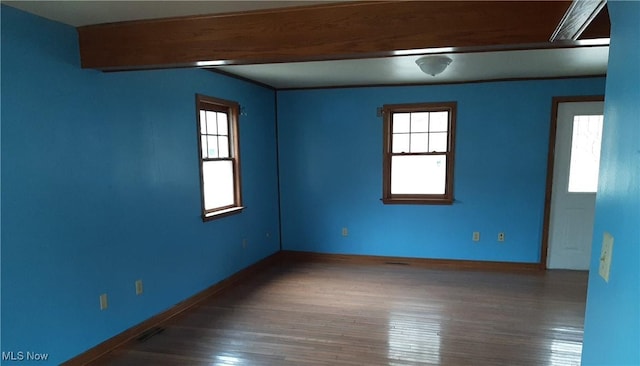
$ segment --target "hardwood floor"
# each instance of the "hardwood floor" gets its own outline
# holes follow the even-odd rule
[[[260,275],[238,285],[163,324],[161,332],[144,340],[134,341],[96,361],[94,365],[436,365],[580,365],[587,279],[587,272],[555,271],[531,273],[514,273],[428,269],[402,265],[381,265],[327,262],[302,262],[274,265]]]

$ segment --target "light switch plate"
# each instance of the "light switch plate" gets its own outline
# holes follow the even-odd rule
[[[611,264],[612,252],[614,240],[613,236],[610,233],[606,232],[603,235],[601,254],[599,260],[599,274],[607,283],[609,280],[610,268]]]
[[[107,294],[105,293],[100,295],[100,310],[106,310],[108,307],[108,301]]]

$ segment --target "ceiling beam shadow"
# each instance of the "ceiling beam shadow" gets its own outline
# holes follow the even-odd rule
[[[551,42],[568,40],[573,41],[578,40],[594,19],[596,19],[606,5],[606,0],[574,0],[569,7],[550,38]],[[603,27],[603,19],[600,17],[598,26]],[[608,16],[606,20],[608,21]]]

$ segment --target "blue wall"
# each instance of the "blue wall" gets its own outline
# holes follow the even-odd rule
[[[461,85],[337,89],[278,92],[278,121],[281,189],[282,235],[284,249],[334,253],[515,262],[538,262],[540,258],[551,103],[552,96],[604,95],[604,78],[480,83]],[[382,192],[382,119],[376,116],[376,108],[385,104],[440,101],[458,101],[454,191],[456,202],[451,206],[423,205],[383,205],[380,200]],[[481,231],[481,241],[475,244],[471,239],[473,231]],[[497,242],[497,232],[506,232],[506,241],[501,244]],[[350,229],[347,238],[341,235],[342,226]]]
[[[596,214],[590,276],[589,280],[582,365],[640,365],[640,2],[608,1],[612,25],[608,75],[606,85],[605,114],[599,184],[596,202]],[[609,232],[614,238],[610,276],[608,284],[598,275],[599,259],[604,232]]]
[[[278,250],[278,213],[273,91],[202,70],[177,70],[106,73],[80,69],[75,29],[2,6],[1,139],[2,351],[50,352],[52,364],[64,361]],[[604,94],[604,78],[484,83],[460,85],[287,91],[278,93],[282,232],[284,249],[324,252],[435,258],[535,262],[539,261],[544,197],[551,96]],[[613,20],[613,35],[607,95],[601,183],[597,206],[593,265],[595,269],[603,231],[610,231],[616,238],[610,283],[606,284],[595,275],[590,278],[583,364],[640,363],[638,351],[640,240],[637,225],[640,219],[638,75],[638,3],[610,4]],[[456,203],[452,206],[417,206],[381,204],[382,122],[375,109],[386,103],[458,101],[458,126],[455,175]],[[247,111],[240,121],[244,201],[248,208],[241,214],[203,224],[200,219],[199,187],[194,93],[237,100]],[[98,310],[98,295],[108,292],[111,306],[105,311]],[[136,298],[132,282],[143,278],[146,293]],[[499,245],[495,239],[498,231],[506,231],[506,242]],[[481,231],[482,240],[474,245],[470,232]],[[349,227],[349,236],[341,237],[341,227]],[[241,239],[248,239],[249,248],[242,250]]]
[[[50,353],[50,363],[62,362],[279,250],[274,91],[202,70],[180,70],[107,73],[80,69],[76,29],[2,6],[1,112],[2,208],[2,351],[30,351]],[[238,101],[248,114],[240,120],[244,203],[248,208],[241,214],[206,223],[201,222],[195,107],[195,92]],[[99,294],[109,294],[109,309],[99,311]],[[145,294],[135,296],[134,280],[143,279]],[[243,238],[248,240],[248,249],[242,250]]]

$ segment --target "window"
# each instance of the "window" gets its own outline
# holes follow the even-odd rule
[[[578,115],[574,117],[569,175],[568,191],[574,193],[595,193],[597,190],[603,122],[603,115]]]
[[[384,124],[383,190],[382,201],[387,204],[453,204],[453,178],[456,102],[446,103],[436,103],[389,105],[383,106]]]
[[[238,137],[238,125],[239,107],[237,103],[196,94],[199,151],[201,186],[202,219],[205,221],[235,213],[239,213],[242,209],[239,144]]]

